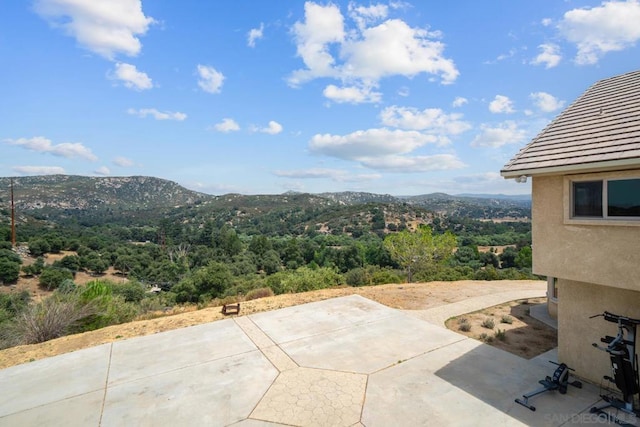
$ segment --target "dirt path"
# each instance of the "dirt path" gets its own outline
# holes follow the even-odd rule
[[[469,298],[513,290],[539,289],[545,282],[537,281],[460,281],[456,282],[438,282],[403,284],[390,284],[377,286],[356,288],[350,287],[327,289],[297,294],[288,294],[254,300],[241,303],[241,316],[290,306],[337,297],[357,294],[393,308],[411,310],[422,310],[459,301]],[[119,340],[152,334],[218,320],[224,318],[219,307],[211,307],[198,310],[192,307],[180,313],[148,320],[142,320],[109,327],[94,331],[63,337],[40,344],[18,346],[0,351],[0,369],[73,351]]]

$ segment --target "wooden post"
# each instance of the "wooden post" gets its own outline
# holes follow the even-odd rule
[[[15,214],[14,195],[13,182],[13,178],[11,178],[11,189],[10,193],[11,201],[11,239],[12,247],[16,248],[16,241],[15,220]]]

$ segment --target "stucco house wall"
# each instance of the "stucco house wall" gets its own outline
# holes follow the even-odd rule
[[[593,347],[591,343],[597,343],[602,346],[607,345],[600,342],[600,338],[606,335],[615,336],[617,332],[616,324],[606,321],[601,317],[590,319],[590,315],[599,314],[606,310],[613,313],[635,318],[640,318],[640,292],[619,289],[588,283],[559,279],[558,288],[559,295],[558,302],[558,359],[574,369],[579,376],[596,384],[601,384],[604,375],[611,375],[611,366],[608,354]]]
[[[533,271],[537,274],[603,285],[618,288],[640,291],[640,221],[573,220],[569,218],[570,196],[569,185],[571,179],[600,179],[605,178],[640,177],[640,170],[568,176],[535,176],[532,181],[532,229],[533,251]]]
[[[600,338],[605,335],[615,335],[617,330],[615,325],[600,318],[588,319],[593,315],[607,311],[640,319],[640,222],[630,223],[596,220],[576,221],[568,217],[568,210],[570,201],[569,186],[571,179],[636,177],[640,176],[640,170],[566,176],[535,176],[532,180],[533,203],[532,208],[533,273],[557,278],[558,307],[550,306],[550,310],[557,311],[559,335],[558,355],[560,360],[574,368],[579,376],[598,384],[604,375],[610,375],[610,365],[608,355],[592,347],[592,343],[600,343]]]
[[[606,311],[640,319],[640,218],[623,214],[637,212],[625,204],[637,204],[638,198],[636,183],[640,178],[640,69],[597,81],[564,110],[506,164],[501,171],[503,177],[521,182],[532,179],[532,244],[534,273],[548,276],[549,314],[557,313],[559,336],[559,360],[575,368],[578,375],[599,384],[603,375],[611,373],[608,355],[592,347],[603,335],[616,335],[616,325],[601,319],[588,319],[593,315]],[[572,191],[578,195],[578,215],[573,208]],[[613,205],[612,216],[607,208],[610,187]],[[621,179],[633,179],[628,186],[614,181]],[[622,201],[621,191],[627,191],[628,201]],[[601,207],[597,199],[600,191],[602,199]]]

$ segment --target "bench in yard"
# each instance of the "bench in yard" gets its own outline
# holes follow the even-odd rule
[[[235,314],[239,314],[240,310],[240,303],[236,303],[234,304],[224,304],[222,308],[222,314],[226,315]]]

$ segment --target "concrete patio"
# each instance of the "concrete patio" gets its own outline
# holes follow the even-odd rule
[[[0,402],[0,426],[149,426],[168,425],[246,426],[311,425],[331,426],[516,425],[555,426],[604,422],[588,412],[599,400],[597,387],[587,384],[581,389],[571,388],[566,396],[550,392],[531,399],[538,409],[534,412],[514,403],[514,398],[537,387],[539,379],[553,372],[554,350],[529,361],[443,328],[442,318],[514,299],[544,295],[544,289],[488,296],[478,300],[417,312],[403,312],[355,295],[265,312],[117,342],[0,370],[3,398]]]

